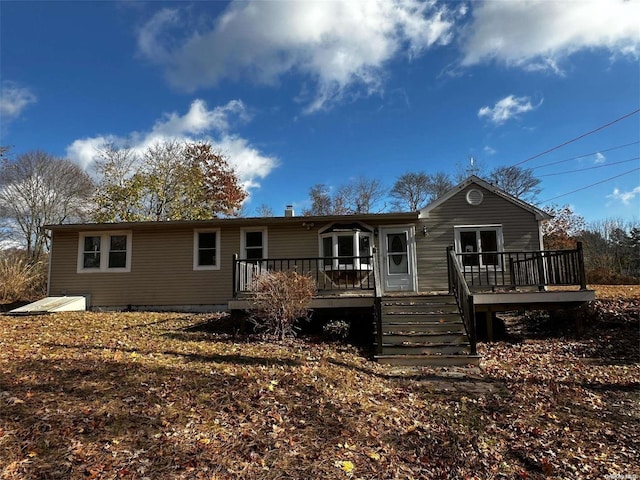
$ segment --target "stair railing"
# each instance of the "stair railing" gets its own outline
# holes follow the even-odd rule
[[[471,355],[477,355],[477,346],[476,329],[474,299],[463,274],[453,248],[451,246],[447,248],[447,262],[449,293],[453,294],[456,300],[469,339]]]
[[[382,332],[382,289],[380,281],[381,275],[379,268],[379,264],[377,250],[374,246],[373,251],[372,260],[373,264],[374,290],[374,319],[376,330],[376,350],[378,355],[382,354],[382,343],[383,339]]]

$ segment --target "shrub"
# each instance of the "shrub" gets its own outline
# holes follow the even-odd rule
[[[323,326],[323,334],[328,338],[332,340],[337,340],[344,341],[348,337],[350,329],[350,324],[343,320],[331,320]]]
[[[311,301],[317,290],[315,282],[311,277],[299,274],[294,271],[286,272],[280,271],[278,272],[264,272],[257,276],[252,285],[252,296],[250,300],[249,314],[257,330],[261,330],[268,335],[274,336],[281,340],[287,337],[296,336],[296,322],[301,319],[309,319],[309,308]]]
[[[22,251],[13,250],[0,252],[0,301],[3,303],[10,303],[20,301],[29,301],[38,299],[46,295],[47,270],[47,261],[29,262],[26,256]]]
[[[593,269],[586,269],[586,275],[587,283],[595,285],[631,285],[640,284],[640,278],[614,272],[609,269],[603,268],[595,268]]]

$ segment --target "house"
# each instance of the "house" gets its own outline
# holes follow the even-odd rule
[[[154,309],[200,311],[245,309],[253,278],[263,270],[295,270],[315,277],[319,291],[312,308],[372,307],[375,317],[376,343],[380,361],[405,363],[430,358],[433,364],[452,358],[465,362],[475,357],[476,312],[485,312],[489,328],[492,312],[517,308],[577,305],[595,298],[593,291],[586,290],[581,250],[545,252],[542,246],[541,222],[550,218],[545,212],[509,195],[478,177],[472,176],[418,212],[367,214],[340,216],[295,216],[290,207],[282,217],[101,224],[49,225],[51,237],[49,296],[83,295],[92,309]],[[570,288],[549,291],[550,285]]]

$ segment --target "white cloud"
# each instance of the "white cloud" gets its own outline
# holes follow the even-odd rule
[[[462,65],[472,65],[495,59],[508,65],[523,67],[528,70],[549,70],[560,71],[559,62],[575,52],[586,49],[606,49],[614,55],[628,55],[637,58],[640,52],[640,2],[623,0],[586,0],[574,1],[518,0],[502,1],[491,0],[474,4],[472,21],[466,28],[462,42]]]
[[[265,178],[278,164],[277,158],[265,155],[250,145],[249,141],[229,132],[230,126],[234,121],[246,121],[248,117],[245,106],[241,101],[233,100],[222,106],[209,110],[204,101],[199,99],[192,102],[188,111],[183,115],[173,112],[164,114],[160,120],[156,121],[151,129],[145,132],[132,132],[126,136],[104,135],[75,140],[66,149],[67,157],[89,171],[105,144],[112,144],[119,148],[128,147],[141,154],[147,147],[164,140],[193,141],[198,140],[208,140],[229,158],[229,163],[236,171],[240,179],[247,188],[255,188],[259,186],[259,179]]]
[[[193,101],[188,112],[183,117],[174,112],[163,115],[162,119],[156,122],[152,130],[156,134],[172,137],[193,134],[200,134],[204,132],[213,130],[218,131],[227,131],[229,128],[229,123],[235,116],[238,120],[245,121],[249,119],[243,101],[233,100],[223,106],[208,110],[206,104],[203,100],[198,99]]]
[[[533,110],[540,106],[542,100],[536,105],[532,105],[530,97],[517,97],[513,95],[510,95],[498,101],[493,107],[485,106],[478,111],[478,116],[481,118],[486,118],[494,124],[499,125],[519,115]]]
[[[606,196],[610,198],[614,200],[622,202],[625,205],[629,205],[630,203],[635,197],[640,195],[640,186],[638,186],[627,192],[621,192],[618,188],[614,188],[613,193]]]
[[[141,54],[150,58],[160,61],[168,60],[169,54],[165,49],[164,46],[157,41],[157,36],[163,31],[179,23],[179,14],[177,10],[165,8],[157,12],[138,32],[138,48]]]
[[[484,146],[483,151],[489,155],[494,155],[496,152],[496,150],[490,146],[489,145],[485,145],[487,146]]]
[[[190,91],[202,87],[215,85],[224,79],[247,77],[258,83],[274,85],[290,73],[302,74],[310,85],[302,94],[307,113],[325,109],[349,96],[369,95],[381,91],[386,63],[400,54],[414,57],[433,45],[450,43],[455,19],[466,13],[466,8],[449,9],[448,5],[437,5],[435,1],[423,2],[416,0],[349,0],[316,2],[254,1],[233,2],[208,30],[198,31],[195,25],[189,38],[180,38],[174,26],[181,22],[189,28],[186,13],[170,9],[159,10],[138,32],[138,48],[142,55],[164,67],[168,79],[174,86]]]
[[[85,170],[89,170],[96,159],[101,148],[108,144],[113,144],[120,147],[124,147],[126,144],[126,139],[122,139],[112,136],[98,136],[87,138],[74,140],[66,149],[66,156]]]
[[[606,158],[602,153],[598,152],[595,154],[594,163],[599,164],[604,163],[606,160]]]
[[[0,115],[4,120],[6,122],[13,120],[19,116],[27,106],[36,102],[37,100],[36,96],[26,87],[22,87],[13,82],[7,81],[3,81],[0,93]]]

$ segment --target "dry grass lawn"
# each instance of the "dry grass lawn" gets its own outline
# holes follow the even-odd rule
[[[0,316],[0,479],[15,479],[510,479],[567,478],[602,479],[609,475],[640,475],[639,345],[638,300],[626,300],[622,313],[595,319],[581,338],[532,335],[480,346],[483,357],[481,369],[393,369],[375,364],[352,347],[298,340],[280,344],[234,338],[223,330],[192,328],[207,321],[210,327],[223,320],[201,315],[138,313],[73,313],[25,317]]]

